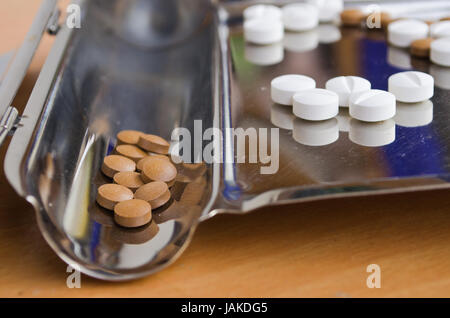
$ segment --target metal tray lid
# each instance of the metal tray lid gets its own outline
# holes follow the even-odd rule
[[[0,146],[6,137],[17,123],[18,115],[18,110],[11,105],[24,78],[31,62],[35,54],[45,31],[53,32],[55,23],[56,24],[59,17],[59,11],[56,6],[57,0],[44,0],[22,45],[15,54],[9,53],[4,56],[3,65],[6,65],[6,69],[2,72],[0,87]]]

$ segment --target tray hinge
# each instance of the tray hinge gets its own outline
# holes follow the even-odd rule
[[[7,63],[4,63],[7,67],[0,67],[4,71],[2,75],[0,89],[0,146],[9,133],[13,131],[14,126],[18,117],[17,109],[11,106],[11,105],[26,74],[43,36],[44,32],[57,32],[59,28],[58,24],[59,16],[59,11],[57,8],[57,0],[44,0],[20,48],[15,53],[14,57],[10,59],[9,55],[3,58],[8,58]]]
[[[53,12],[51,16],[47,25],[47,33],[49,33],[51,35],[56,35],[58,32],[60,28],[59,21],[61,15],[61,11],[56,7]]]
[[[0,144],[2,144],[7,136],[14,133],[15,129],[18,127],[20,119],[18,110],[14,107],[10,105],[2,118],[0,122]]]

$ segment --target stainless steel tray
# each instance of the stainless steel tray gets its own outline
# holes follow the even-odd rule
[[[35,207],[39,226],[46,240],[62,259],[91,276],[108,280],[123,280],[141,277],[159,270],[174,261],[187,246],[199,222],[220,213],[246,213],[262,206],[338,197],[434,189],[449,187],[450,133],[448,128],[450,71],[421,60],[410,60],[407,52],[387,46],[383,32],[341,28],[326,24],[312,32],[292,35],[292,41],[280,47],[253,47],[244,43],[242,33],[242,11],[250,2],[211,2],[204,0],[93,0],[75,2],[81,6],[83,17],[81,29],[69,29],[63,24],[56,35],[56,40],[22,116],[12,115],[8,121],[7,131],[19,122],[5,160],[5,171],[12,186]],[[321,88],[329,78],[340,75],[358,75],[368,78],[375,88],[386,89],[388,76],[403,69],[419,69],[433,74],[436,79],[436,93],[432,100],[433,122],[421,127],[402,121],[395,127],[396,141],[383,147],[365,147],[350,141],[346,127],[350,122],[344,110],[340,115],[341,130],[338,141],[322,147],[305,146],[294,141],[290,129],[280,129],[280,157],[278,173],[271,175],[260,174],[261,164],[237,164],[232,136],[225,134],[221,146],[223,157],[229,159],[225,164],[179,164],[179,179],[173,189],[173,202],[154,214],[153,223],[141,229],[125,230],[115,225],[110,215],[95,204],[96,186],[105,181],[99,172],[102,159],[114,146],[116,132],[131,128],[158,134],[169,139],[174,128],[183,127],[193,130],[195,120],[202,120],[203,128],[216,127],[225,132],[230,127],[276,128],[272,119],[281,118],[291,126],[286,109],[270,103],[270,79],[281,74],[298,73],[314,77]],[[450,5],[443,1],[416,1],[415,5],[382,4],[387,9],[394,8],[399,15],[439,15],[450,11]],[[54,15],[55,1],[45,1],[35,29],[41,32]],[[270,48],[283,55],[282,62],[272,65],[259,65]],[[405,109],[407,119],[411,111],[420,114],[421,109]],[[11,78],[19,68],[12,66],[7,77]],[[149,19],[137,19],[144,11]],[[351,6],[365,6],[365,3],[352,2]],[[22,61],[32,58],[25,54]]]

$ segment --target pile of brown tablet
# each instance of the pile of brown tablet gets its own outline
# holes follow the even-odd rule
[[[142,226],[150,222],[152,218],[152,211],[166,204],[171,199],[170,187],[174,184],[177,174],[177,170],[168,156],[169,152],[169,143],[161,137],[133,130],[124,130],[117,134],[118,142],[113,154],[105,157],[101,169],[104,175],[112,179],[114,183],[104,184],[98,188],[97,203],[104,208],[114,211],[114,220],[120,225],[126,227],[137,227]]]

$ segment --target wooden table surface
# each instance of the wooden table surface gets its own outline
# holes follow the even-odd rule
[[[219,216],[200,225],[191,245],[176,263],[158,274],[136,281],[124,283],[108,283],[82,276],[80,289],[69,289],[66,285],[66,266],[46,244],[37,227],[32,207],[13,192],[0,168],[0,296],[7,297],[265,297],[450,297],[450,198],[448,190],[372,197],[333,200],[262,209],[244,216]],[[20,45],[41,0],[0,1],[0,54]],[[51,36],[46,36],[14,104],[22,110],[51,43]],[[371,289],[366,286],[367,273],[365,268],[370,264],[378,264],[381,268],[381,289]],[[0,158],[4,157],[6,150],[4,145],[0,150]]]

